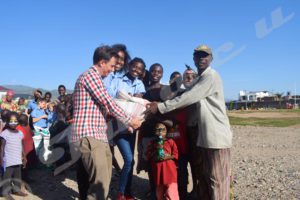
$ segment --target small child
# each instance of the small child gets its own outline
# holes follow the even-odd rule
[[[50,102],[48,103],[47,104],[47,109],[45,111],[48,116],[47,123],[47,124],[48,130],[56,119],[56,115],[55,113],[57,112],[55,112],[57,104],[56,106],[56,102]]]
[[[39,100],[38,98],[38,107],[33,110],[30,115],[31,115],[32,118],[33,124],[35,131],[40,133],[41,134],[45,136],[49,136],[48,125],[48,117],[46,100],[44,98],[40,98]]]
[[[21,114],[18,119],[19,123],[19,124],[16,129],[22,132],[23,136],[23,141],[24,151],[26,158],[27,162],[26,165],[22,171],[22,174],[25,181],[28,181],[27,176],[28,171],[27,170],[34,167],[37,161],[37,159],[34,145],[33,138],[33,133],[31,129],[30,129],[28,116],[25,114]]]
[[[173,122],[169,120],[164,120],[156,123],[155,128],[155,134],[157,137],[157,139],[152,141],[151,142],[148,147],[147,154],[148,160],[150,161],[155,185],[156,185],[156,196],[158,200],[169,199],[175,200],[179,200],[177,181],[177,169],[176,162],[178,158],[178,152],[176,144],[172,139],[167,139],[167,134],[172,126],[173,126]]]
[[[0,137],[5,140],[5,145],[3,149],[4,151],[4,155],[1,168],[4,172],[3,177],[3,188],[2,192],[4,197],[8,199],[13,199],[10,194],[12,193],[19,196],[27,196],[27,194],[21,191],[21,185],[22,181],[21,176],[21,164],[26,165],[26,159],[24,155],[22,142],[23,134],[19,131],[16,128],[18,124],[18,114],[14,112],[11,112],[8,118],[8,124],[7,129],[0,133]]]
[[[39,100],[38,98],[38,107],[33,110],[30,115],[31,115],[34,128],[34,134],[33,139],[37,156],[42,163],[47,164],[50,159],[51,151],[49,150],[50,142],[50,133],[48,127],[48,117],[46,100],[44,98],[40,98]]]

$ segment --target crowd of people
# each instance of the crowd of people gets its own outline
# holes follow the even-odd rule
[[[0,102],[1,119],[0,120],[0,139],[1,143],[0,154],[0,166],[1,194],[7,199],[13,199],[11,193],[21,196],[27,196],[22,181],[29,182],[33,179],[28,174],[30,169],[44,166],[50,168],[57,167],[60,162],[64,162],[68,157],[68,150],[67,152],[68,141],[64,140],[65,154],[58,160],[49,159],[52,155],[51,150],[57,144],[51,144],[51,140],[64,129],[72,123],[72,95],[66,93],[66,89],[64,85],[58,86],[59,96],[56,100],[52,100],[52,93],[46,92],[43,96],[42,91],[38,90],[33,91],[34,100],[28,102],[23,98],[19,98],[17,102],[13,101],[14,93],[12,90],[8,90],[5,97]]]
[[[117,200],[129,200],[134,199],[134,193],[131,187],[134,167],[135,162],[137,173],[143,170],[148,173],[150,190],[147,196],[151,199],[170,199],[174,200],[199,199],[230,199],[230,152],[232,136],[226,112],[221,77],[209,66],[213,58],[211,49],[204,44],[194,49],[193,58],[197,71],[193,70],[190,66],[186,66],[186,70],[182,74],[176,71],[171,74],[168,85],[161,84],[161,80],[164,74],[164,67],[159,63],[152,64],[148,69],[143,59],[139,57],[131,57],[125,45],[121,44],[116,44],[111,46],[101,46],[96,49],[93,56],[93,65],[79,76],[76,82],[73,94],[66,94],[66,88],[62,84],[58,88],[59,96],[56,100],[52,100],[52,95],[48,92],[43,95],[39,90],[34,91],[34,99],[26,107],[24,99],[20,98],[17,103],[13,102],[13,91],[8,91],[5,97],[1,102],[1,132],[0,136],[1,146],[1,159],[2,195],[9,199],[13,199],[11,193],[23,196],[27,195],[23,188],[20,180],[28,181],[28,169],[38,166],[53,167],[57,168],[68,162],[77,166],[77,179],[80,199],[106,199],[108,195],[113,167],[118,172],[119,180]],[[145,115],[139,116],[129,114],[129,106],[124,108],[117,103],[122,93],[144,100]],[[121,168],[113,153],[116,145],[123,158],[124,164]],[[188,193],[188,163],[190,163],[193,186],[192,192]],[[63,155],[53,155],[51,149],[61,147],[65,150]],[[113,133],[108,129],[109,123],[113,128]],[[119,126],[120,123],[127,128],[122,130]],[[137,150],[138,157],[135,161],[135,150]]]

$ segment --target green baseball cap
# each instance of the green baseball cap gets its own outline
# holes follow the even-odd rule
[[[210,48],[206,45],[201,45],[197,47],[193,50],[196,52],[202,52],[200,51],[205,52],[208,54],[212,55],[212,51],[211,48]]]

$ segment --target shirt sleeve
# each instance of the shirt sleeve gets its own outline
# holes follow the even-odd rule
[[[108,94],[113,97],[114,93],[114,91],[112,89],[112,80],[113,82],[112,74],[109,74],[108,76],[103,79],[103,82]]]
[[[0,137],[4,139],[5,141],[6,139],[6,131],[5,130],[0,133]]]
[[[146,93],[145,87],[142,81],[139,80],[138,85],[137,83],[136,93],[138,94],[142,94]]]
[[[168,100],[164,102],[158,104],[158,107],[159,111],[163,114],[171,111],[176,109],[185,107],[195,103],[209,96],[213,93],[214,89],[213,78],[212,74],[210,74],[199,78],[198,82],[191,88],[185,91],[182,95],[175,98],[171,100]]]
[[[48,110],[47,109],[48,113],[48,120],[47,118],[48,122],[53,122],[54,114],[54,112],[52,112]]]
[[[110,94],[112,98],[116,98],[118,92],[120,88],[119,87],[121,79],[119,78],[115,78],[114,80],[113,78],[110,84],[109,94]]]
[[[97,102],[101,105],[105,106],[108,110],[110,114],[114,117],[118,119],[126,125],[130,122],[131,118],[130,116],[127,116],[125,112],[119,107],[108,93],[104,86],[102,81],[97,74],[93,73],[90,73],[86,75],[88,76],[84,76],[81,81],[86,89]]]
[[[37,118],[37,116],[38,118],[37,113],[35,108],[31,113],[32,114],[30,114],[32,118]]]
[[[31,106],[31,102],[29,102],[28,105],[27,109],[28,107],[28,109],[32,109]]]

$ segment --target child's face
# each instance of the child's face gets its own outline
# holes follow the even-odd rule
[[[51,98],[51,96],[47,94],[48,95],[45,95],[46,102],[50,102]]]
[[[17,116],[11,116],[11,118],[9,120],[9,125],[10,129],[16,129],[17,125],[18,125],[18,121],[16,117]]]
[[[40,101],[42,102],[38,102],[40,103],[38,104],[41,109],[46,109],[46,102],[44,101]]]
[[[20,105],[24,105],[25,103],[24,99],[19,99],[18,105],[19,104]]]
[[[155,135],[159,136],[163,136],[161,137],[165,138],[167,134],[167,129],[165,125],[161,123],[157,123],[155,127]]]
[[[144,72],[144,65],[142,63],[138,62],[134,62],[129,68],[129,72],[132,77],[140,77]]]

